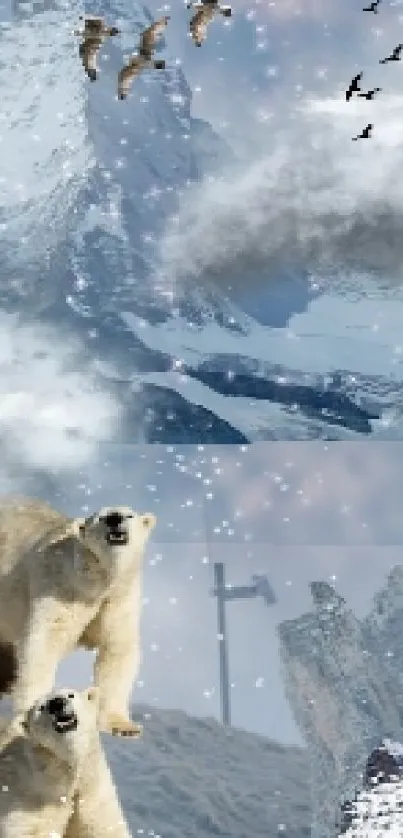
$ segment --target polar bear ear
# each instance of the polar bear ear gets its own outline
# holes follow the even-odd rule
[[[148,531],[152,531],[154,528],[157,522],[157,518],[156,517],[153,513],[146,513],[140,516],[140,518],[144,529]]]

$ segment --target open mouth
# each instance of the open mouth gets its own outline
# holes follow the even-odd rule
[[[78,725],[78,721],[77,717],[75,713],[68,714],[61,714],[57,716],[53,717],[53,725],[54,729],[58,732],[67,732],[71,731],[76,730]]]
[[[107,530],[107,540],[108,544],[119,544],[126,545],[128,542],[128,534],[126,531],[112,530]]]

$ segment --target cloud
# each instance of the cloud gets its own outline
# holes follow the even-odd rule
[[[401,233],[403,218],[403,185],[400,175],[403,159],[401,140],[403,129],[403,96],[386,93],[376,101],[356,100],[347,104],[340,95],[323,98],[304,97],[294,112],[294,119],[277,131],[268,124],[271,137],[271,147],[265,156],[224,172],[221,177],[190,188],[182,198],[179,211],[168,223],[160,246],[159,269],[167,284],[174,287],[183,283],[197,283],[205,276],[226,287],[250,271],[267,271],[274,264],[302,265],[312,272],[371,272],[399,283],[403,280],[403,240]],[[375,125],[373,138],[354,143],[350,139],[370,121]]]
[[[350,4],[316,0],[302,5],[297,1],[252,4],[247,17],[256,23],[255,43],[244,44],[250,34],[235,14],[231,31],[220,36],[221,47],[210,46],[209,61],[198,66],[197,83],[203,91],[194,95],[194,108],[203,100],[203,116],[213,116],[217,130],[221,131],[218,113],[229,114],[225,140],[239,142],[246,160],[221,170],[221,176],[189,188],[181,198],[179,212],[168,222],[160,246],[157,272],[170,289],[211,280],[225,288],[251,274],[267,284],[267,275],[280,265],[302,266],[313,273],[335,275],[348,272],[353,276],[370,273],[386,282],[401,284],[403,255],[402,223],[403,187],[401,179],[403,120],[403,98],[400,91],[401,65],[379,66],[379,62],[401,38],[401,7],[383,5],[378,15],[361,13],[364,2],[353,10]],[[353,74],[364,70],[363,89],[382,86],[382,93],[373,101],[358,99],[345,102],[344,91]],[[373,139],[354,143],[350,140],[369,122],[375,123]],[[223,80],[232,85],[231,96],[226,97]],[[239,63],[234,62],[231,50],[239,54]]]
[[[2,466],[0,486],[3,490],[8,477],[16,468],[55,471],[76,469],[93,455],[99,439],[111,437],[116,428],[119,411],[117,403],[100,385],[93,369],[80,363],[80,346],[55,330],[38,325],[23,323],[18,318],[4,313],[0,314],[0,447]]]

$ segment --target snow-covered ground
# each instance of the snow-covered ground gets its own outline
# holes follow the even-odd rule
[[[360,793],[357,800],[352,805],[352,824],[343,834],[350,838],[382,838],[387,835],[391,838],[400,838],[403,834],[403,783],[384,783]]]
[[[180,712],[144,709],[144,740],[132,744],[108,738],[107,751],[133,835],[139,834],[169,838],[205,838],[212,835],[235,838],[242,838],[284,835],[293,838],[308,836],[310,814],[304,770],[304,752],[296,748],[285,748],[273,742],[236,730],[227,732],[213,720],[198,720]]]

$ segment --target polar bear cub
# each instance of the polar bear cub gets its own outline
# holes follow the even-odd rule
[[[97,728],[97,691],[91,688],[80,693],[69,689],[55,691],[40,700],[20,719],[13,719],[3,737],[3,746],[0,752],[0,838],[61,838],[67,834],[72,838],[130,838],[130,833],[125,822],[101,745]],[[85,789],[88,813],[79,804],[81,791]],[[92,784],[87,783],[89,776],[93,778]],[[97,807],[94,818],[94,803]]]
[[[80,774],[96,735],[96,707],[92,701],[93,695],[91,691],[80,694],[69,691],[60,691],[37,702],[25,715],[19,733],[15,721],[11,720],[9,736],[0,752],[0,838],[35,838],[52,834],[63,836],[73,809],[73,802]]]
[[[17,675],[12,687],[15,714],[25,713],[42,693],[52,690],[58,663],[78,646],[96,650],[94,685],[99,688],[99,728],[117,735],[139,735],[142,727],[130,721],[128,708],[131,690],[140,664],[140,624],[142,593],[142,560],[147,540],[156,522],[154,514],[139,514],[127,506],[106,507],[88,517],[70,519],[40,500],[24,498],[0,506],[0,674],[2,654],[7,655],[6,676],[11,672],[10,648],[14,650]]]

